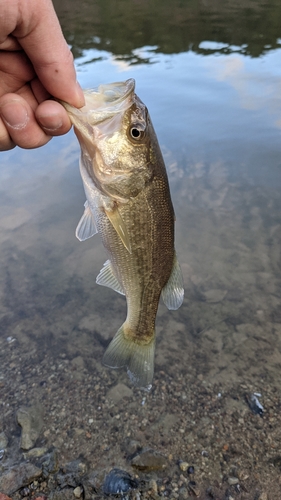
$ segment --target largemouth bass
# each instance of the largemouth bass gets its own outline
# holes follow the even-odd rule
[[[86,196],[85,210],[76,230],[76,235],[81,242],[98,232],[109,257],[96,280],[98,284],[107,286],[120,293],[126,295],[127,303],[127,317],[109,345],[103,357],[103,362],[107,367],[116,368],[125,367],[131,380],[135,385],[145,388],[150,386],[153,378],[155,342],[155,322],[160,295],[169,309],[176,309],[182,304],[184,293],[182,276],[174,248],[174,214],[165,166],[155,133],[146,107],[135,93],[135,81],[131,79],[124,82],[102,85],[92,91],[85,91],[86,105],[79,110],[63,102],[68,112],[81,147],[80,169]]]

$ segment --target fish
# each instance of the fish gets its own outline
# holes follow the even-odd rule
[[[147,390],[151,388],[154,371],[155,339],[155,324],[160,295],[168,309],[175,310],[181,306],[184,296],[183,278],[174,247],[174,234],[175,218],[166,169],[157,138],[146,106],[135,93],[135,80],[131,78],[125,81],[101,85],[96,88],[84,91],[85,106],[79,109],[63,102],[72,122],[81,149],[80,170],[86,197],[84,212],[76,230],[77,239],[83,241],[99,233],[108,257],[96,280],[97,284],[106,286],[127,297],[127,317],[111,341],[103,357],[103,365],[112,368],[125,368],[133,385]]]

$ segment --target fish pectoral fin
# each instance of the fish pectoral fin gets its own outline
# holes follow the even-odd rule
[[[131,246],[128,233],[124,222],[119,211],[117,205],[113,210],[109,210],[105,209],[105,212],[110,221],[123,243],[128,252],[131,253]]]
[[[100,285],[106,286],[123,295],[125,295],[123,288],[120,284],[114,273],[111,262],[110,260],[107,260],[104,264],[102,269],[100,271],[96,279],[96,283]]]
[[[75,234],[79,241],[84,241],[89,238],[93,236],[97,233],[97,230],[95,222],[94,217],[89,206],[88,201],[86,201],[84,205],[85,209],[83,214],[77,226]]]
[[[183,278],[181,269],[175,253],[174,260],[172,270],[168,281],[162,290],[161,295],[164,302],[168,309],[175,310],[179,308],[183,302],[184,296]]]
[[[109,345],[103,357],[103,364],[111,368],[119,368],[126,367],[128,375],[132,384],[148,391],[150,390],[153,377],[154,369],[155,337],[155,332],[153,332],[150,342],[146,344],[138,343],[124,335],[126,328],[126,321],[117,332]]]

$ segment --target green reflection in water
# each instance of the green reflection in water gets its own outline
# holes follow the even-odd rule
[[[280,0],[248,0],[234,2],[230,0],[181,1],[161,0],[81,0],[54,0],[54,4],[60,19],[66,38],[71,45],[75,57],[81,56],[82,50],[93,47],[109,51],[114,54],[124,56],[133,63],[137,62],[132,50],[145,46],[156,46],[155,50],[167,54],[183,52],[189,50],[203,54],[214,52],[228,53],[234,50],[256,57],[281,45],[281,5]],[[223,42],[226,46],[206,48],[200,46],[201,41]],[[149,63],[150,59],[145,59],[142,63]]]

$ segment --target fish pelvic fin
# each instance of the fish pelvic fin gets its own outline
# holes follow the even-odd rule
[[[106,286],[123,295],[125,295],[125,293],[123,287],[122,287],[114,273],[114,271],[110,260],[107,260],[104,264],[96,279],[96,283],[103,286]]]
[[[78,224],[75,232],[76,236],[79,241],[84,241],[89,238],[93,236],[97,233],[97,230],[95,222],[94,217],[89,206],[88,201],[86,201],[84,205],[85,209],[83,214]]]
[[[103,357],[103,364],[108,367],[115,369],[125,367],[128,375],[132,384],[145,390],[150,391],[154,372],[155,335],[155,331],[149,343],[141,344],[125,336],[126,324],[125,322],[117,332],[108,347]]]
[[[184,297],[184,293],[183,278],[181,270],[176,254],[175,253],[174,260],[172,270],[168,281],[162,290],[161,295],[164,302],[168,309],[173,310],[178,309],[181,305],[183,301]]]

